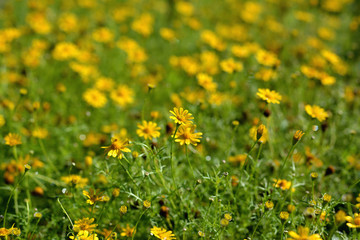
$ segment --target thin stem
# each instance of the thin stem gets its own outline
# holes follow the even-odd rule
[[[17,189],[19,185],[22,181],[24,179],[25,175],[26,174],[28,170],[25,168],[24,174],[21,177],[15,186],[12,190],[7,202],[6,208],[4,214],[4,219],[3,226],[5,229],[6,222],[6,218],[9,205],[12,197]]]
[[[65,209],[60,201],[59,197],[57,200],[61,207],[63,211],[66,215],[70,222],[72,226],[72,229],[74,227],[73,223],[70,217]]]
[[[173,183],[173,187],[176,189],[177,188],[174,175],[173,156],[173,144],[175,137],[176,134],[180,125],[178,124],[177,123],[176,128],[174,134],[172,136],[170,144],[170,158],[171,168],[171,172]]]
[[[136,187],[137,189],[138,187],[135,181],[129,172],[125,167],[120,159],[118,159],[118,160],[120,164],[123,168],[129,177],[132,181]]]
[[[186,156],[188,163],[190,167],[193,178],[195,177],[193,168],[189,159],[188,154],[188,147],[189,146],[185,145],[186,152]]]
[[[146,209],[145,209],[140,216],[135,225],[134,230],[134,234],[132,236],[132,240],[133,240],[136,233],[137,226],[145,212],[148,210]]]

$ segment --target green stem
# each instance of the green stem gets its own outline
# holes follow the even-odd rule
[[[125,167],[120,159],[118,159],[119,163],[123,168],[129,177],[132,181],[136,187],[137,189],[138,187],[135,181],[129,172]]]
[[[59,197],[57,200],[61,207],[63,211],[66,215],[70,222],[72,226],[72,229],[74,227],[73,223],[70,217],[65,209],[60,201]]]
[[[145,209],[140,216],[135,225],[134,230],[135,228],[133,235],[132,236],[132,240],[133,240],[136,233],[137,227],[137,226],[139,223],[142,217],[147,210],[148,209]]]
[[[171,169],[171,173],[173,182],[173,186],[175,190],[177,188],[175,179],[173,161],[173,144],[175,137],[176,134],[180,125],[178,124],[177,123],[176,128],[174,134],[172,136],[170,144],[170,157]]]
[[[191,170],[192,175],[193,179],[195,177],[193,168],[189,159],[188,154],[188,147],[189,146],[185,145],[186,153],[186,157]]]
[[[6,221],[7,213],[11,199],[18,187],[20,183],[21,183],[25,176],[28,171],[25,167],[25,170],[23,174],[12,190],[8,199],[4,214],[4,219],[3,226],[5,229]]]

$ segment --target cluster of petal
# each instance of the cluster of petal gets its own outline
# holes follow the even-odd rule
[[[151,234],[158,238],[158,239],[165,240],[169,240],[176,239],[174,233],[173,235],[172,231],[168,231],[165,229],[154,226],[155,227],[151,228]]]
[[[175,135],[175,142],[179,142],[181,146],[182,145],[186,144],[187,145],[191,144],[195,146],[196,146],[199,141],[200,143],[200,138],[202,138],[202,133],[200,132],[195,132],[196,126],[196,125],[191,124],[187,124],[185,125],[181,125]]]
[[[282,99],[282,96],[278,93],[275,91],[268,89],[260,89],[262,88],[258,89],[257,96],[264,100],[268,103],[270,103],[279,104]]]
[[[194,118],[191,113],[190,114],[188,110],[184,110],[184,109],[180,107],[180,109],[179,109],[175,107],[172,112],[170,109],[170,113],[174,115],[169,118],[173,120],[178,124],[186,124],[191,123],[191,122]]]
[[[312,105],[306,105],[305,108],[306,113],[312,117],[317,119],[321,122],[323,122],[327,117],[328,119],[328,113],[322,108],[316,105],[310,106]]]
[[[143,124],[137,124],[138,128],[136,132],[138,136],[143,137],[146,139],[144,140],[149,139],[156,138],[160,136],[160,131],[159,133],[160,127],[157,126],[157,123],[150,121],[145,121],[145,120],[141,123]]]
[[[120,159],[122,159],[124,155],[123,156],[123,152],[130,152],[132,151],[128,148],[129,144],[129,140],[127,139],[112,138],[111,140],[112,144],[110,146],[100,147],[105,149],[105,154],[108,156],[116,158],[117,157]]]
[[[322,239],[319,234],[317,234],[309,235],[310,229],[306,227],[299,226],[298,229],[298,233],[297,233],[293,231],[289,231],[289,233],[288,234],[292,237],[287,239],[288,240],[322,240]]]

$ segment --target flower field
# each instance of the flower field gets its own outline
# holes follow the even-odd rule
[[[178,239],[261,240],[360,240],[360,2],[356,0],[71,0],[7,0],[0,3],[0,239],[36,239],[113,240],[117,239],[166,240]]]

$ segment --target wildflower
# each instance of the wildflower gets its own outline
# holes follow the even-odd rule
[[[268,131],[266,127],[264,127],[262,136],[261,136],[259,140],[257,138],[257,131],[259,127],[253,126],[250,130],[249,134],[251,138],[255,141],[257,141],[257,140],[262,143],[266,143],[268,139]]]
[[[156,123],[151,121],[148,122],[144,120],[142,123],[142,125],[140,124],[138,124],[138,128],[136,132],[140,137],[144,137],[146,141],[146,139],[149,139],[156,138],[160,136],[160,132],[157,130],[160,130],[160,126],[159,128]]]
[[[42,216],[43,215],[39,212],[35,212],[34,215],[35,218],[41,218]]]
[[[127,210],[127,206],[123,205],[120,207],[120,211],[122,214],[126,214]]]
[[[92,34],[93,39],[98,42],[104,43],[108,43],[112,41],[114,37],[112,32],[107,28],[103,27],[96,29]]]
[[[282,190],[286,190],[290,189],[291,185],[292,185],[291,181],[288,181],[284,179],[273,179],[274,183],[275,182],[273,186],[278,187],[276,188],[281,188]]]
[[[266,129],[265,125],[261,124],[257,129],[256,135],[256,139],[259,140],[263,135],[265,129]]]
[[[356,213],[354,214],[354,218],[350,216],[346,216],[345,219],[348,223],[346,225],[351,228],[360,228],[360,214]]]
[[[322,239],[319,234],[314,234],[309,236],[309,228],[300,226],[298,228],[298,233],[297,233],[293,231],[289,231],[289,235],[293,238],[289,238],[288,240],[322,240]]]
[[[111,99],[118,105],[121,107],[124,107],[134,102],[134,92],[132,89],[125,85],[119,85],[116,89],[112,90],[110,94]]]
[[[262,88],[258,89],[257,96],[264,100],[268,103],[270,103],[279,104],[282,98],[282,96],[278,93],[277,92],[272,90],[272,91],[268,89],[260,89]]]
[[[265,207],[268,209],[272,209],[274,207],[274,203],[270,200],[269,200],[265,203]]]
[[[256,55],[256,59],[259,63],[263,65],[272,67],[273,66],[278,66],[280,63],[280,61],[275,54],[272,53],[264,50],[259,50]]]
[[[45,139],[48,135],[48,130],[44,128],[40,128],[38,127],[32,131],[32,136],[36,138],[43,139]]]
[[[233,220],[232,219],[232,216],[228,213],[227,212],[224,216],[224,218],[228,220],[229,221]]]
[[[235,71],[241,71],[243,70],[243,66],[242,63],[234,61],[234,59],[233,58],[229,58],[231,59],[224,60],[220,62],[220,66],[224,72],[231,74]]]
[[[247,157],[247,154],[241,154],[234,156],[230,156],[229,158],[229,162],[234,163],[234,164],[237,163],[244,164]]]
[[[201,231],[198,231],[198,235],[201,237],[205,237],[205,233]]]
[[[293,138],[292,144],[294,145],[299,141],[300,141],[302,137],[305,133],[304,134],[301,130],[297,130],[294,135]]]
[[[212,92],[216,91],[217,87],[217,84],[213,82],[213,78],[210,76],[204,73],[200,73],[196,75],[198,82],[198,84],[201,86],[205,89],[211,92]]]
[[[191,123],[191,122],[194,118],[191,113],[188,112],[188,110],[184,110],[183,108],[177,109],[179,108],[174,107],[173,111],[171,111],[169,112],[175,116],[170,116],[170,120],[171,119],[175,121],[175,123],[182,124],[186,124]]]
[[[287,210],[290,212],[291,212],[295,211],[296,207],[294,205],[290,204],[287,206]]]
[[[313,181],[314,180],[317,178],[318,178],[318,173],[316,172],[312,172],[310,175]]]
[[[123,152],[131,152],[131,150],[126,146],[129,146],[129,141],[128,139],[124,139],[112,138],[111,140],[112,144],[109,146],[102,147],[100,148],[105,148],[105,154],[108,156],[116,158],[117,157],[120,159],[122,159],[124,155]]]
[[[70,239],[79,240],[99,240],[99,239],[95,233],[93,234],[92,235],[89,231],[85,230],[81,230],[76,236],[70,236]]]
[[[155,227],[151,228],[151,235],[152,235],[158,238],[158,239],[165,240],[169,240],[176,239],[175,235],[171,232],[173,231],[166,231],[166,229],[161,228],[154,226]]]
[[[82,188],[86,186],[88,182],[88,179],[86,178],[82,178],[81,176],[75,175],[71,175],[67,176],[61,177],[61,180],[68,184],[71,184],[76,185],[76,188]]]
[[[96,89],[87,89],[83,94],[83,98],[88,104],[92,106],[92,107],[99,108],[103,107],[107,102],[107,98],[106,97],[103,93]]]
[[[175,142],[179,142],[181,146],[182,145],[186,144],[187,145],[191,144],[195,146],[197,146],[197,143],[200,142],[200,138],[202,138],[202,133],[200,132],[195,132],[196,126],[196,125],[189,124],[187,125],[181,125],[178,130],[175,136]]]
[[[88,219],[90,218],[82,218],[82,219],[75,221],[73,228],[73,229],[75,232],[86,231],[90,232],[94,231],[94,230],[97,226],[97,224],[91,224],[94,222],[94,218]]]
[[[220,220],[220,224],[224,227],[228,225],[229,224],[229,220],[228,220],[225,218],[224,218]]]
[[[121,228],[122,231],[120,235],[124,237],[132,237],[135,232],[135,227],[130,227],[128,223],[126,226],[126,228]]]
[[[160,34],[162,38],[168,41],[174,41],[176,39],[175,32],[174,30],[167,28],[161,28],[160,30]]]
[[[20,229],[12,227],[14,226],[14,224],[11,228],[7,229],[3,227],[4,228],[0,228],[0,237],[4,236],[6,237],[10,235],[15,235],[19,236],[21,233]]]
[[[112,196],[114,197],[118,197],[120,193],[120,189],[118,188],[114,188],[112,192]]]
[[[312,117],[317,119],[321,122],[322,122],[328,117],[328,113],[322,108],[316,105],[310,106],[312,105],[306,105],[305,108],[306,113]]]
[[[21,137],[20,135],[13,133],[7,133],[9,134],[4,137],[5,143],[5,144],[10,146],[14,146],[22,144]]]
[[[102,195],[102,193],[98,191],[99,192],[94,192],[94,190],[92,189],[90,189],[89,192],[85,190],[83,190],[83,195],[89,198],[86,202],[92,205],[97,202],[109,201],[109,197],[105,195]]]
[[[151,202],[147,200],[146,200],[143,202],[143,206],[146,208],[150,208],[151,206]]]
[[[330,202],[331,198],[332,198],[331,195],[327,194],[326,192],[323,197],[323,200],[326,202]]]
[[[76,45],[72,43],[66,42],[59,42],[55,47],[52,53],[53,58],[56,60],[65,61],[63,60],[68,60],[74,58],[78,55],[79,51]]]
[[[280,218],[283,220],[287,220],[289,217],[289,212],[285,211],[281,211],[283,212],[280,212]]]
[[[346,220],[346,216],[347,216],[345,212],[346,211],[340,210],[337,212],[336,211],[335,218],[336,222],[341,223],[341,222],[345,222]]]
[[[108,240],[112,240],[117,239],[117,233],[112,230],[104,229],[102,231],[98,231],[98,233],[99,233],[105,237],[104,239]]]

